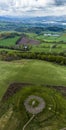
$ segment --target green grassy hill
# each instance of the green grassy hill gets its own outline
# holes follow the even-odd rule
[[[10,62],[0,61],[0,98],[6,90],[10,83],[11,84],[13,82],[24,82],[29,83],[42,84],[47,85],[45,84],[51,85],[55,85],[64,86],[62,85],[66,86],[66,67],[64,66],[62,66],[54,64],[51,63],[38,60],[22,60],[18,61],[14,61]]]
[[[40,113],[36,115],[35,116],[32,122],[29,123],[25,129],[26,130],[59,130],[62,128],[66,127],[66,101],[64,95],[63,97],[59,90],[59,93],[56,88],[49,87],[49,85],[56,86],[56,85],[60,87],[61,85],[62,87],[62,94],[64,90],[64,94],[66,89],[62,86],[66,86],[66,67],[54,64],[51,63],[38,60],[22,60],[18,61],[14,61],[10,62],[0,61],[0,96],[1,100],[0,105],[0,130],[12,130],[10,129],[17,130],[22,130],[27,121],[31,118],[31,116],[33,115],[26,111],[24,104],[25,99],[29,97],[30,95],[34,95],[42,97],[45,101],[46,105],[45,109]],[[21,85],[23,86],[15,93],[12,92],[14,89],[10,89],[10,92],[8,95],[7,90],[10,84],[14,84],[12,83],[25,83],[25,86]],[[2,101],[2,98],[5,92],[7,97],[8,97],[8,101],[5,97]],[[15,90],[14,91],[16,90],[16,87],[17,84],[14,85]],[[12,93],[12,95],[10,98],[10,95],[11,91]],[[17,86],[18,88],[19,86],[19,85]],[[48,85],[48,87],[45,86]]]

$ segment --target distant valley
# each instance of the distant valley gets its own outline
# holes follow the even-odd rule
[[[52,16],[46,17],[32,17],[24,18],[26,17],[22,18],[20,18],[14,17],[16,18],[10,17],[1,17],[0,15],[0,31],[11,31],[26,32],[33,32],[39,34],[37,33],[41,33],[45,31],[50,31],[61,32],[66,31],[66,16],[62,17],[50,17]]]

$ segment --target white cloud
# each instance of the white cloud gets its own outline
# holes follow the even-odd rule
[[[53,15],[66,15],[66,3],[65,5],[66,1],[65,3],[66,0],[61,1],[63,0],[0,0],[0,15],[12,15],[17,16],[15,15],[20,16],[25,16],[23,15],[33,16],[38,16]]]

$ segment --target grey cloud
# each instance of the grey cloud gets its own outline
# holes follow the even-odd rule
[[[0,14],[3,14],[2,12],[4,11],[5,16],[6,15],[10,14],[11,15],[19,15],[17,16],[25,14],[26,15],[27,13],[28,16],[32,14],[33,15],[61,15],[61,13],[64,13],[65,15],[66,7],[65,9],[66,5],[66,0],[45,0],[41,2],[41,0],[34,0],[35,3],[35,1],[38,3],[34,4],[33,3],[29,4],[25,4],[27,5],[20,4],[20,2],[21,0],[19,0],[19,3],[18,0],[7,0],[3,1],[5,0],[0,0],[0,7],[1,13]],[[44,1],[48,1],[45,3],[44,5]],[[28,0],[31,2],[31,1],[34,2],[32,0]],[[24,1],[26,2],[26,0],[22,0]],[[63,8],[64,6],[64,10]]]
[[[64,5],[66,4],[66,0],[55,0],[55,5],[59,6]]]
[[[0,9],[2,10],[6,10],[10,7],[6,4],[5,5],[1,3],[0,5]]]

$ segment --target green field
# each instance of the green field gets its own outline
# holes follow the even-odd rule
[[[19,61],[15,61],[11,62],[0,61],[0,98],[1,98],[5,90],[6,90],[10,83],[15,82],[22,82],[40,84],[57,85],[61,85],[59,86],[65,85],[66,87],[66,68],[65,66],[61,66],[46,62],[38,60],[37,61],[35,60],[23,60]]]
[[[38,35],[33,33],[29,34],[31,33],[25,33],[25,35],[31,39],[38,40],[40,41],[40,44],[38,45],[29,45],[29,49],[30,47],[29,51],[34,52],[43,52],[47,53],[45,52],[49,53],[47,52],[54,53],[60,53],[61,52],[66,53],[66,43],[65,45],[66,41],[66,34],[65,33],[59,34],[59,36],[58,37],[50,36],[45,36],[42,34],[43,35]],[[14,47],[14,49],[16,45],[16,41],[20,38],[20,36],[16,36],[18,33],[14,34],[15,36],[15,37],[9,38],[4,39],[6,38],[0,38],[0,44],[1,48],[6,47]],[[4,34],[6,37],[9,33],[11,35],[14,33],[12,31],[11,34],[10,33],[11,32],[7,33],[5,32]],[[18,47],[21,48],[22,48],[22,44],[21,46]],[[2,33],[3,35],[3,32]]]
[[[13,46],[14,46],[16,42],[19,38],[19,36],[17,36],[13,38],[1,39],[0,40],[0,46],[10,46],[8,47]]]
[[[31,38],[32,38],[42,41],[53,42],[54,41],[59,42],[57,41],[62,41],[66,42],[66,33],[60,33],[52,32],[54,33],[50,32],[43,32],[45,33],[40,35],[39,35],[32,33],[26,33],[28,37],[29,36]],[[51,36],[45,36],[44,34],[51,34]],[[59,35],[57,36],[52,36],[54,35]]]
[[[66,44],[57,44],[55,48],[52,47],[56,44],[54,43],[41,43],[38,47],[38,45],[33,46],[31,49],[32,52],[47,52],[48,54],[48,52],[52,53],[56,52],[57,53],[63,52],[64,54],[66,51]]]
[[[65,45],[66,41],[66,34],[64,33],[59,34],[59,36],[54,37],[56,36],[49,36],[39,35],[39,36],[35,34],[31,33],[33,34],[29,34],[28,32],[27,36],[31,37],[29,38],[33,38],[41,41],[39,42],[42,44],[38,45],[32,46],[31,51],[34,52],[48,52],[46,53],[50,52],[54,53],[55,51],[55,53],[66,52],[66,43]],[[56,47],[52,47],[55,45],[56,45]],[[54,34],[56,34],[55,32]],[[51,35],[51,32],[50,33]],[[57,34],[58,34],[58,33],[57,32]]]

